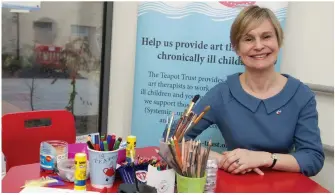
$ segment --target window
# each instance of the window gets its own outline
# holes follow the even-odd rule
[[[34,22],[34,28],[39,28],[46,29],[50,30],[48,29],[52,29],[52,23],[50,22]]]
[[[37,21],[33,23],[34,29],[34,39],[36,43],[43,44],[52,45],[54,41],[53,39],[52,22],[47,22]]]
[[[77,36],[88,37],[89,35],[89,27],[85,26],[75,25],[71,25],[71,34]]]
[[[2,36],[2,114],[34,110],[66,109],[73,113],[76,121],[77,136],[98,132],[107,133],[107,122],[108,94],[110,54],[110,44],[102,44],[105,42],[110,43],[111,35],[111,27],[104,25],[111,21],[111,14],[106,12],[112,12],[112,3],[102,2],[41,2],[41,10],[36,10],[26,13],[13,13],[7,8],[2,8],[2,28],[5,33]],[[103,32],[96,32],[95,29],[103,29]],[[79,36],[73,40],[73,35]]]

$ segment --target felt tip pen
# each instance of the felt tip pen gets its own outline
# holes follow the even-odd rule
[[[97,135],[95,135],[95,142],[94,147],[98,152],[100,150],[99,141],[99,136]]]
[[[116,135],[113,134],[111,137],[112,137],[111,142],[111,150],[110,148],[111,152],[113,150],[116,139]]]
[[[109,135],[107,135],[107,140],[108,150],[111,151],[111,143],[112,137]]]
[[[109,151],[109,150],[108,146],[107,141],[103,141],[104,151]]]
[[[100,151],[104,151],[104,144],[102,140],[100,143]]]
[[[95,149],[91,142],[89,141],[87,141],[87,144],[90,149],[93,150]]]
[[[105,135],[101,135],[100,139],[101,141],[105,141],[106,137]]]
[[[92,141],[91,135],[88,135],[87,137],[87,141],[88,141],[92,142],[90,143],[93,144],[93,139]]]
[[[115,150],[119,149],[119,146],[122,140],[122,139],[120,136],[117,141],[115,143],[113,150]]]

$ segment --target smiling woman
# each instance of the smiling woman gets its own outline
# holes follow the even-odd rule
[[[279,51],[283,41],[283,32],[279,22],[276,17],[272,12],[272,11],[266,8],[263,8],[262,11],[257,11],[254,7],[250,7],[242,11],[233,24],[231,30],[231,37],[230,37],[232,45],[236,52],[241,58],[243,62],[246,66],[246,68],[259,68],[272,67],[277,59]]]
[[[242,10],[232,24],[230,37],[233,48],[245,66],[245,72],[228,76],[226,81],[219,83],[211,89],[202,97],[193,110],[195,114],[200,114],[207,106],[211,108],[197,124],[185,136],[186,140],[194,139],[210,126],[216,123],[224,138],[228,151],[220,154],[211,151],[211,155],[219,161],[220,168],[233,174],[244,174],[252,170],[260,174],[264,174],[260,169],[265,167],[288,172],[300,172],[308,176],[316,175],[324,165],[324,157],[318,124],[318,113],[316,109],[316,102],[314,93],[303,83],[289,75],[275,72],[275,65],[283,39],[283,32],[279,22],[271,10],[257,6],[249,6]]]

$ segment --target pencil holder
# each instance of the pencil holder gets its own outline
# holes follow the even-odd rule
[[[173,169],[161,170],[157,170],[157,168],[150,165],[148,166],[147,179],[147,185],[154,187],[155,187],[158,193],[174,193],[175,185],[175,172]]]
[[[160,144],[159,149],[160,153],[164,156],[167,156],[170,152],[168,144],[169,146],[169,144],[165,142],[165,139],[163,138],[162,137],[159,141]],[[182,143],[179,143],[179,148],[182,148]]]
[[[133,184],[135,183],[134,178],[134,170],[132,166],[128,165],[121,165],[117,170],[120,175],[123,182],[124,183]],[[136,177],[139,183],[146,183],[146,175],[148,170],[148,166],[147,164],[145,165],[135,165],[136,173]]]
[[[118,154],[118,150],[110,151],[99,151],[88,148],[89,160],[90,178],[92,187],[95,188],[102,189],[106,187],[107,188],[111,188],[113,185],[115,178],[116,169]]]
[[[177,189],[178,193],[203,193],[205,188],[206,180],[206,173],[205,176],[201,178],[197,178],[185,177],[176,173],[177,179]]]

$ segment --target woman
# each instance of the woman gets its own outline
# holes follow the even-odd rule
[[[193,110],[197,115],[208,105],[212,108],[196,126],[185,135],[185,139],[194,139],[212,124],[217,124],[225,140],[228,150],[222,154],[212,152],[211,156],[218,158],[222,169],[233,174],[243,174],[252,170],[262,175],[264,173],[258,168],[267,167],[277,170],[292,172],[300,172],[308,176],[314,176],[322,169],[324,161],[324,155],[318,125],[318,117],[315,96],[309,88],[298,80],[288,75],[276,73],[274,65],[283,42],[283,32],[279,22],[273,12],[266,8],[261,8],[257,6],[250,6],[241,11],[232,25],[230,37],[234,49],[245,65],[245,72],[228,76],[226,81],[216,85],[201,98]]]

